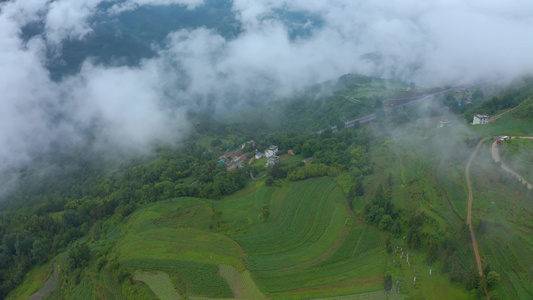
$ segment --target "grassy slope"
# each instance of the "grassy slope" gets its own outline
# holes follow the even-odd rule
[[[513,139],[511,140],[505,141],[499,146],[500,155],[503,161],[512,169],[518,173],[528,181],[533,183],[533,140],[529,139]]]
[[[160,271],[155,274],[148,272],[142,272],[136,271],[133,279],[145,282],[150,288],[157,296],[160,300],[175,299],[179,299],[181,298],[179,294],[174,287],[172,282],[167,273]]]
[[[430,236],[444,237],[448,231],[459,231],[466,215],[466,193],[463,187],[464,181],[464,165],[460,165],[467,159],[466,152],[462,153],[456,150],[465,146],[461,144],[463,136],[457,134],[456,129],[438,129],[433,123],[420,120],[407,124],[402,132],[383,136],[382,140],[371,148],[371,156],[374,163],[374,176],[365,184],[366,195],[354,204],[356,210],[362,210],[365,201],[369,201],[378,185],[382,183],[385,188],[389,187],[387,176],[390,172],[393,178],[391,188],[393,201],[396,206],[411,211],[423,212],[428,218],[421,231]],[[463,290],[461,286],[450,283],[447,274],[440,273],[440,263],[427,264],[425,249],[419,251],[410,249],[402,238],[392,240],[393,249],[403,249],[409,256],[411,267],[406,264],[406,255],[401,256],[400,250],[387,256],[386,274],[392,274],[394,283],[398,282],[401,291],[410,293],[414,298],[468,299],[472,297]],[[466,242],[456,249],[465,259],[464,264],[470,264],[468,244]],[[450,156],[440,155],[441,151],[454,154]],[[414,276],[417,276],[417,282],[413,285]],[[431,268],[433,275],[428,275]],[[378,131],[381,125],[376,124]],[[393,284],[393,290],[398,288]]]
[[[467,131],[458,131],[451,129],[436,129],[431,126],[424,127],[409,123],[400,137],[393,137],[386,143],[386,147],[375,147],[372,156],[376,164],[374,171],[376,175],[372,182],[367,183],[367,190],[373,190],[381,181],[386,187],[387,175],[390,171],[395,181],[393,185],[393,199],[397,205],[414,208],[423,212],[434,220],[433,224],[425,225],[424,232],[442,235],[451,230],[457,231],[464,222],[467,196],[464,186],[464,165],[470,152],[461,150],[461,138],[468,137],[477,140],[489,135],[533,135],[533,124],[526,121],[513,119],[510,115],[506,115],[495,123],[482,126],[469,126]],[[471,169],[474,187],[473,221],[476,228],[480,220],[487,222],[486,233],[477,232],[483,263],[501,275],[501,281],[491,293],[505,299],[530,299],[533,295],[531,273],[533,269],[533,244],[531,215],[533,215],[533,204],[530,200],[532,192],[527,192],[515,179],[504,174],[491,160],[488,141],[480,151]],[[439,279],[435,278],[429,282],[424,278],[416,278],[424,286],[417,289],[409,288],[410,293],[425,298],[432,298],[436,295],[449,295],[445,298],[456,299],[470,297],[458,286],[451,285],[446,279],[447,275]],[[532,151],[523,149],[531,146],[531,141],[512,141],[516,144],[512,147],[507,146],[512,157],[520,157],[518,165],[526,171],[530,170],[528,159],[522,159]],[[461,262],[467,266],[472,263],[473,254],[466,239],[458,249]],[[437,167],[423,169],[418,162],[425,157],[429,163]],[[424,269],[416,272],[428,276],[428,266],[423,262],[419,265]],[[401,278],[407,275],[398,275],[397,267],[387,269]],[[442,153],[454,153],[455,157],[441,157]],[[447,136],[445,131],[454,131],[457,136]],[[522,148],[521,154],[514,152],[513,148]],[[439,264],[433,266],[438,277]],[[441,151],[431,148],[438,147]],[[411,274],[411,286],[413,278]]]
[[[241,245],[248,256],[247,267],[251,272],[262,291],[270,297],[297,297],[345,293],[352,293],[368,289],[372,290],[379,289],[381,282],[380,276],[384,261],[379,253],[381,243],[379,239],[368,247],[368,261],[370,266],[366,269],[356,269],[357,261],[346,261],[327,266],[323,263],[338,247],[331,249],[337,238],[346,227],[354,223],[343,204],[344,198],[342,191],[330,178],[320,178],[294,183],[286,183],[280,188],[268,188],[258,183],[259,187],[253,186],[232,197],[227,198],[220,202],[214,203],[216,209],[223,211],[224,219],[231,223],[230,227],[246,226],[246,233],[231,236]],[[269,204],[272,213],[268,221],[264,222],[258,219],[258,211],[265,204]],[[358,278],[372,278],[371,282],[362,285],[357,283]],[[339,282],[347,284],[339,287]],[[316,272],[317,268],[324,272]]]
[[[38,291],[43,287],[47,280],[52,274],[53,270],[52,263],[50,262],[42,266],[38,267],[27,273],[24,279],[23,283],[10,293],[7,299],[25,299],[32,295]]]
[[[499,166],[493,165],[488,142],[479,153],[473,166],[474,189],[473,216],[475,225],[481,220],[487,223],[486,231],[479,233],[477,238],[481,248],[481,253],[485,262],[489,264],[491,269],[501,274],[501,281],[495,289],[501,298],[528,299],[533,298],[533,282],[531,278],[533,270],[533,224],[531,216],[533,215],[533,204],[531,200],[531,192],[526,192],[525,187],[514,178],[503,172]]]
[[[224,278],[228,283],[232,290],[236,298],[257,299],[264,299],[265,295],[260,291],[252,277],[249,271],[240,272],[232,266],[226,265],[220,265],[219,267],[218,274]]]
[[[155,289],[154,277],[171,278],[171,282],[182,287],[188,296],[203,298],[228,297],[235,295],[265,295],[271,298],[285,297],[292,298],[345,295],[380,290],[382,286],[382,277],[386,264],[383,252],[384,234],[373,227],[365,225],[350,215],[345,206],[343,190],[331,179],[326,177],[293,183],[286,183],[277,188],[264,186],[262,181],[252,182],[249,187],[219,201],[214,201],[190,198],[181,198],[163,201],[144,206],[135,212],[105,238],[92,245],[93,251],[111,246],[111,253],[117,253],[121,265],[135,271],[138,289]],[[109,299],[126,295],[129,284],[117,285],[104,268],[100,275],[94,274],[92,279],[82,279],[76,290],[69,292],[74,297],[95,297]],[[257,214],[264,204],[269,204],[271,211],[270,219],[265,223]],[[162,291],[167,295],[180,291],[166,288]],[[353,236],[357,237],[357,243],[353,244]]]
[[[253,182],[245,189],[218,201],[189,198],[182,198],[163,201],[141,207],[105,238],[93,245],[93,251],[100,247],[114,247],[123,266],[142,271],[161,271],[177,276],[189,295],[200,297],[231,297],[235,292],[234,284],[258,284],[243,293],[259,290],[270,298],[284,297],[293,298],[349,295],[382,289],[384,273],[392,274],[399,282],[403,292],[408,292],[416,298],[431,298],[443,295],[455,299],[470,298],[469,294],[447,280],[447,275],[438,274],[439,265],[426,265],[424,251],[410,251],[411,269],[400,263],[399,254],[387,255],[383,248],[386,235],[372,226],[368,226],[346,210],[342,188],[329,178],[318,178],[296,183],[285,183],[280,187],[265,187],[262,181]],[[371,148],[375,175],[364,185],[368,193],[354,207],[359,210],[380,182],[387,186],[387,173],[393,174],[392,192],[395,204],[406,209],[422,211],[433,220],[424,226],[423,232],[440,235],[459,230],[464,221],[466,209],[466,194],[464,188],[464,164],[469,153],[454,152],[463,137],[451,135],[452,130],[439,129],[414,122],[401,136],[391,136],[387,142]],[[484,261],[503,277],[495,289],[502,298],[529,298],[533,295],[531,280],[533,249],[531,216],[533,212],[532,204],[512,179],[508,180],[491,161],[487,148],[481,151],[472,168],[474,191],[474,225],[482,219],[488,222],[488,233],[478,237]],[[96,276],[97,282],[82,279],[73,297],[119,298],[125,289],[104,272]],[[491,134],[533,134],[533,124],[505,116],[494,124],[470,127],[466,135],[482,137]],[[219,276],[220,265],[229,265],[246,278],[242,279]],[[457,250],[464,264],[469,265],[472,254],[466,241]],[[265,203],[270,206],[272,216],[265,222],[259,218],[259,212]],[[449,157],[434,156],[436,146],[448,153]],[[36,272],[22,286],[29,286],[38,279]],[[412,285],[412,270],[418,273],[417,285]],[[405,243],[399,238],[392,243],[405,249]],[[428,268],[433,268],[434,274],[429,277]],[[219,219],[215,219],[215,212],[221,212]],[[493,236],[506,237],[503,241]],[[434,141],[445,140],[444,144]]]

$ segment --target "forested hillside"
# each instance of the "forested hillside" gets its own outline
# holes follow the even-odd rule
[[[514,222],[516,218],[528,224],[527,215],[533,208],[528,200],[531,193],[490,162],[486,152],[481,153],[474,171],[475,203],[474,224],[483,256],[484,277],[477,275],[470,234],[465,223],[467,211],[464,166],[479,139],[490,133],[520,132],[524,135],[533,134],[533,126],[526,121],[509,121],[509,115],[486,127],[465,128],[458,117],[441,108],[447,97],[433,98],[430,102],[381,113],[380,99],[388,99],[393,90],[383,89],[384,80],[354,76],[340,78],[346,86],[319,100],[311,98],[292,112],[291,125],[275,131],[261,121],[222,123],[206,115],[190,114],[195,130],[183,144],[173,147],[156,146],[152,155],[111,161],[80,149],[45,158],[36,167],[18,170],[19,181],[1,203],[0,245],[1,291],[4,298],[25,298],[39,290],[50,275],[58,280],[51,298],[76,298],[81,297],[142,299],[160,297],[204,297],[301,298],[363,295],[378,298],[388,295],[427,298],[439,291],[454,299],[476,298],[488,293],[496,297],[526,297],[530,294],[527,261],[520,259],[533,254],[529,246],[515,248],[520,242],[530,246],[529,226]],[[327,129],[320,134],[308,132],[317,122],[330,125],[331,117],[355,104],[366,106],[366,113],[377,112],[382,116],[369,124],[334,131]],[[267,157],[257,156],[273,146],[277,146],[280,163],[266,168]],[[318,102],[332,108],[330,113],[313,115],[311,107]],[[489,233],[507,231],[508,244],[498,244]],[[377,94],[359,102],[347,99],[348,95],[371,93],[374,87]],[[496,103],[507,97],[522,97],[526,92],[513,91],[488,100]],[[502,207],[499,201],[507,197],[503,186],[514,189],[513,200]],[[516,254],[503,260],[501,247],[509,247]],[[438,121],[445,117],[452,120],[446,127],[438,128]],[[483,179],[483,171],[492,174],[487,181]],[[518,277],[509,273],[520,266]],[[236,167],[229,161],[238,161],[242,167]],[[480,195],[490,192],[489,199]],[[522,98],[511,98],[518,104]]]

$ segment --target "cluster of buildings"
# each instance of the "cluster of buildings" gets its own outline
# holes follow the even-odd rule
[[[280,157],[276,155],[278,151],[278,147],[274,145],[271,145],[270,147],[265,150],[265,156],[267,159],[266,167],[267,166],[271,167],[274,166],[276,164],[280,163]]]
[[[256,145],[253,140],[248,142],[241,145],[235,149],[231,151],[227,152],[219,157],[219,163],[225,163],[228,171],[232,171],[243,166],[243,165],[249,158],[247,154],[243,152],[244,147],[248,144]],[[277,145],[272,145],[265,149],[263,154],[256,149],[255,151],[256,153],[254,157],[257,160],[263,157],[263,156],[267,158],[267,162],[265,166],[271,167],[276,164],[280,163],[280,158],[277,154],[279,150]],[[290,149],[289,154],[293,151]]]
[[[247,154],[243,154],[243,147],[240,147],[232,151],[228,152],[223,155],[219,157],[219,163],[225,163],[227,167],[227,171],[232,171],[243,166],[243,163],[248,159],[248,155]]]

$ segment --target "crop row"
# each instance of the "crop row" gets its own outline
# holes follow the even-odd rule
[[[353,257],[354,249],[356,249],[357,245],[360,240],[360,238],[367,227],[367,225],[360,225],[359,223],[355,223],[350,229],[342,244],[333,255],[322,263],[322,264],[326,265],[345,260],[349,259]]]
[[[352,258],[335,263],[318,267],[312,267],[304,269],[297,269],[285,272],[271,271],[266,271],[254,272],[254,276],[258,284],[263,291],[274,292],[278,292],[289,291],[299,289],[311,289],[330,286],[336,286],[343,282],[359,282],[370,278],[382,276],[383,268],[385,263],[382,257],[376,252],[367,252],[366,254],[356,258]]]
[[[135,280],[142,281],[148,285],[152,291],[156,294],[159,299],[180,299],[180,297],[167,273],[159,271],[155,274],[147,272],[142,272],[136,271],[134,277]]]
[[[323,235],[332,218],[335,207],[334,202],[327,202],[329,191],[336,186],[332,186],[325,191],[320,200],[317,196],[312,202],[311,199],[300,199],[297,212],[286,228],[279,228],[278,232],[282,232],[277,236],[273,236],[268,239],[258,240],[256,239],[253,243],[260,246],[264,250],[255,252],[249,251],[248,245],[243,243],[244,248],[246,249],[250,256],[249,264],[250,268],[256,269],[273,269],[281,267],[293,265],[295,262],[290,259],[283,264],[279,265],[274,264],[275,261],[280,259],[285,260],[285,257],[291,256],[300,261],[305,258],[300,257],[299,252],[308,247],[315,247],[314,243]],[[260,262],[264,262],[263,267]]]
[[[261,209],[265,204],[269,205],[271,200],[272,196],[276,189],[274,188],[263,186],[254,194],[254,207],[257,209]]]
[[[233,292],[236,298],[257,299],[261,299],[265,297],[258,288],[253,279],[249,271],[245,271],[241,273],[236,270],[233,266],[225,265],[220,265],[218,273],[227,281]]]
[[[118,247],[121,255],[121,260],[150,257],[151,258],[162,258],[185,259],[208,262],[216,264],[222,263],[234,265],[238,269],[243,269],[243,258],[240,248],[232,240],[221,234],[210,233],[190,228],[186,229],[182,229],[161,228],[155,230],[147,231],[137,234],[131,234],[125,237]]]
[[[189,295],[205,296],[210,297],[232,297],[233,294],[226,281],[217,274],[218,269],[218,265],[201,263],[192,261],[165,259],[137,258],[139,259],[133,259],[121,261],[121,265],[142,270],[167,270],[172,271],[179,275],[185,284]]]
[[[342,231],[345,225],[345,221],[348,216],[344,207],[340,205],[337,205],[330,223],[320,233],[319,237],[316,241],[310,240],[307,241],[299,247],[283,252],[270,255],[252,256],[249,260],[249,264],[255,264],[255,266],[261,266],[261,268],[257,268],[254,270],[271,270],[294,266],[307,262],[319,256],[330,248]]]
[[[249,255],[271,254],[286,251],[295,248],[309,240],[309,236],[316,234],[315,230],[324,229],[330,218],[334,208],[333,203],[325,203],[331,190],[336,186],[329,180],[329,185],[319,184],[314,185],[304,184],[295,184],[296,188],[284,201],[279,214],[273,216],[273,220],[261,228],[259,232],[256,232],[242,236],[235,237],[238,242],[241,243]],[[320,218],[325,218],[325,222],[317,223]],[[318,228],[318,224],[322,224],[323,228]]]

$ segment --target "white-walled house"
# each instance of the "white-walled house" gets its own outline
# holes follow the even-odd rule
[[[270,147],[265,150],[265,156],[268,158],[272,156],[275,156],[278,151],[278,147],[274,145],[271,145]]]
[[[485,114],[475,114],[473,118],[473,125],[483,124],[487,124],[489,119],[489,116]]]
[[[275,155],[268,157],[267,160],[267,164],[269,167],[273,167],[276,164],[280,163],[280,157]]]

